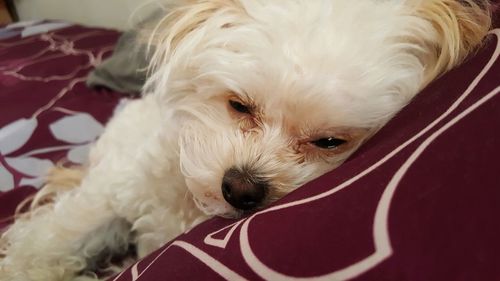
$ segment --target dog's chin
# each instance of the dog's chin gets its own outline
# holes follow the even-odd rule
[[[208,186],[201,184],[197,181],[187,178],[186,177],[185,181],[189,191],[196,206],[203,213],[208,216],[217,216],[227,218],[238,218],[242,216],[242,212],[234,208],[223,199],[221,195],[217,194],[211,190]]]
[[[205,214],[209,216],[216,216],[224,218],[232,219],[236,219],[241,217],[242,215],[242,211],[237,210],[231,207],[223,206],[218,206],[219,204],[216,205],[210,204],[201,200],[195,196],[193,196],[193,200],[195,203],[198,209],[202,211]]]

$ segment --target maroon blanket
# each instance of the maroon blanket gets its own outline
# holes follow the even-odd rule
[[[215,218],[198,226],[117,276],[114,280],[281,280],[294,278],[324,280],[500,280],[499,254],[500,250],[500,181],[499,177],[500,141],[499,123],[500,117],[500,29],[496,29],[483,49],[473,58],[431,85],[341,167],[301,188],[264,210],[237,221]],[[73,156],[95,137],[119,100],[115,94],[91,91],[80,82],[91,67],[116,39],[117,34],[110,31],[74,27],[30,39],[13,39],[0,41],[0,137],[7,123],[27,140],[19,147],[0,145],[2,169],[13,176],[13,180],[0,188],[6,192],[0,195],[0,215],[10,214],[14,205],[38,184],[37,179],[44,167],[38,160],[54,161],[62,156]],[[40,170],[27,170],[23,162],[39,165]],[[45,49],[43,57],[53,55],[57,58],[44,60],[36,55]],[[18,68],[33,57],[39,62]],[[58,40],[55,49],[48,37]],[[73,48],[84,52],[64,52]],[[87,126],[67,133],[68,128],[81,128]],[[82,65],[73,77],[72,71]],[[71,78],[56,80],[63,75]],[[81,131],[91,132],[82,136]]]

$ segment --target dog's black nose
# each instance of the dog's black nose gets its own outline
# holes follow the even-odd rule
[[[235,208],[243,210],[249,210],[258,206],[264,199],[267,193],[268,185],[266,182],[257,180],[249,173],[235,168],[231,168],[225,172],[222,182],[221,188],[224,199]]]

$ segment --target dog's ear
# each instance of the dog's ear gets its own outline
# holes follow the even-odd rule
[[[158,67],[165,64],[176,50],[180,43],[185,38],[191,33],[203,27],[206,22],[217,13],[222,15],[234,15],[242,10],[238,0],[186,0],[182,1],[171,1],[172,5],[167,5],[166,10],[166,15],[157,22],[150,28],[145,28],[141,38],[147,38],[147,43],[151,59],[150,70],[154,70]],[[220,23],[220,28],[227,28],[232,26],[232,22],[228,21]]]
[[[428,22],[429,26],[420,32],[425,33],[424,40],[420,42],[425,51],[425,55],[421,58],[426,67],[424,79],[425,85],[438,76],[448,70],[461,63],[468,54],[476,49],[481,44],[491,25],[491,6],[487,0],[412,0],[408,1],[413,5],[413,15],[422,18]]]

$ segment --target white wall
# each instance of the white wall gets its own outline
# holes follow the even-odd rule
[[[131,17],[134,11],[138,11],[134,14],[133,21],[136,21],[153,9],[158,8],[158,0],[15,0],[16,8],[18,12],[20,20],[29,20],[56,19],[74,22],[84,24],[90,26],[98,26],[118,29],[123,30],[129,28],[132,22]]]

